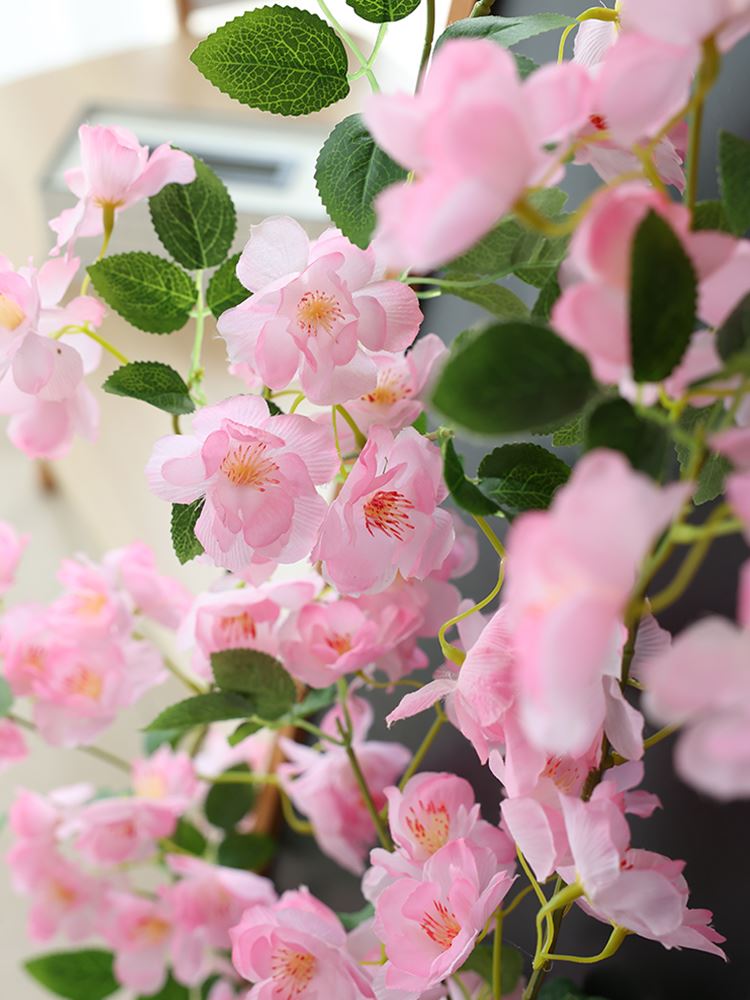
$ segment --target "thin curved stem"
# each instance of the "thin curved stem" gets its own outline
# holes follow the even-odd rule
[[[438,632],[438,639],[443,655],[450,661],[461,667],[465,658],[465,653],[448,642],[445,637],[448,630],[476,612],[481,610],[497,597],[502,587],[504,580],[504,562],[500,563],[497,583],[490,593],[483,599],[475,605],[450,619],[441,626]]]
[[[131,774],[131,766],[128,762],[114,754],[100,747],[80,745],[73,748],[79,752],[99,761],[110,765],[127,774]],[[39,736],[39,732],[35,724],[28,720],[18,716],[10,711],[5,717],[20,727]]]
[[[418,90],[421,83],[429,62],[433,43],[435,27],[435,0],[427,0],[426,9],[426,20],[425,35],[421,58],[418,72],[416,89]]]
[[[373,92],[379,92],[380,88],[377,80],[371,68],[370,62],[358,45],[346,31],[330,9],[324,0],[317,0],[318,5],[340,38],[349,48],[361,66],[362,74],[367,78]]]
[[[399,783],[399,788],[402,790],[410,779],[417,771],[423,760],[441,729],[447,719],[440,706],[438,704],[435,708],[437,715],[435,719],[423,740],[413,757]]]
[[[502,940],[503,918],[503,910],[498,908],[495,919],[495,930],[493,943],[492,966],[492,992],[493,1000],[501,1000],[502,996]]]
[[[360,449],[365,446],[367,439],[356,423],[344,406],[337,404],[334,408],[343,418],[352,431],[357,445]]]
[[[126,356],[96,332],[87,326],[81,326],[78,331],[84,334],[97,343],[105,350],[118,360],[121,364],[126,365],[131,363]]]
[[[113,232],[115,221],[115,206],[110,204],[104,204],[102,206],[103,240],[99,253],[95,261],[97,263],[102,260],[106,253]],[[84,277],[81,285],[80,294],[82,296],[86,294],[91,280],[88,270]]]

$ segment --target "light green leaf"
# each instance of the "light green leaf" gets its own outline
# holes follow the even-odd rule
[[[444,291],[480,306],[500,319],[513,319],[526,318],[529,314],[528,308],[522,300],[506,287],[496,284],[490,284],[468,287],[457,285],[452,286],[448,283],[444,287]]]
[[[186,699],[163,710],[147,728],[149,731],[173,729],[184,729],[219,721],[247,718],[257,713],[257,707],[254,701],[242,695],[231,692],[211,692]]]
[[[88,271],[96,291],[106,303],[131,324],[141,330],[159,334],[170,333],[183,327],[187,322],[196,299],[196,288],[190,276],[174,263],[150,253],[138,251],[110,256],[89,266]]]
[[[242,285],[236,275],[236,267],[241,255],[237,253],[225,261],[213,274],[207,288],[206,295],[206,302],[213,315],[217,319],[226,311],[231,308],[236,307],[251,296],[251,292]]]
[[[374,915],[374,907],[372,903],[366,903],[361,910],[349,913],[336,913],[339,919],[346,930],[350,931],[355,929],[367,920],[371,919]]]
[[[12,689],[5,678],[0,677],[0,717],[6,716],[12,707],[14,699]]]
[[[692,498],[696,506],[714,500],[724,492],[725,481],[732,468],[730,462],[725,456],[712,452],[703,464],[698,477],[697,486]],[[721,400],[713,405],[702,408],[688,407],[680,417],[679,426],[693,436],[702,428],[705,438],[722,425],[726,412]],[[681,442],[675,442],[675,449],[680,468],[684,472],[689,465],[692,457],[692,450],[688,444]]]
[[[115,370],[107,379],[102,387],[108,393],[140,400],[176,416],[193,412],[195,407],[186,384],[180,375],[168,365],[159,362],[147,361],[143,362],[139,361],[123,365]]]
[[[201,42],[190,58],[203,75],[220,90],[241,103],[265,111],[287,115],[304,115],[319,110],[344,98],[349,92],[347,55],[343,44],[332,28],[321,18],[305,10],[276,5],[251,9],[224,25]]]
[[[262,718],[273,720],[290,710],[296,698],[295,682],[277,659],[263,652],[252,649],[233,649],[211,654],[211,665],[216,683],[224,690],[252,695],[257,707],[255,713]]]
[[[359,114],[349,116],[337,124],[321,148],[316,164],[315,177],[321,199],[333,222],[357,247],[366,248],[369,244],[375,225],[374,199],[384,188],[407,177],[407,172],[378,147],[364,124]]]
[[[24,963],[25,970],[39,983],[52,993],[67,1000],[103,1000],[120,990],[120,985],[113,975],[113,956],[111,952],[98,949],[83,949],[77,951],[59,952],[37,957]]]
[[[171,536],[174,552],[180,563],[184,564],[204,553],[204,547],[195,535],[195,526],[203,509],[205,498],[200,498],[189,504],[173,504],[171,514]]]
[[[488,16],[462,19],[455,22],[446,29],[436,43],[436,48],[452,38],[486,38],[506,47],[510,47],[522,41],[550,31],[561,30],[576,23],[575,19],[558,13],[538,13],[525,16],[514,17]]]
[[[393,22],[403,19],[419,7],[420,0],[346,0],[347,4],[363,19],[375,23]]]
[[[191,269],[201,269],[216,266],[223,262],[233,241],[236,229],[236,212],[227,188],[213,170],[197,157],[193,157],[197,176],[190,184],[170,183],[149,199],[151,218],[158,237],[165,249],[179,264]]]
[[[732,232],[739,236],[744,235],[750,227],[750,142],[726,131],[721,131],[719,138],[719,180],[725,212]]]
[[[527,510],[547,509],[557,489],[569,480],[570,470],[565,462],[541,446],[530,443],[513,443],[496,448],[481,461],[478,472],[481,490],[509,519]]]

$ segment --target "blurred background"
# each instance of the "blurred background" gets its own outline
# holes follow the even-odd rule
[[[327,221],[312,180],[316,152],[335,123],[359,107],[367,88],[360,80],[347,101],[302,120],[261,114],[235,104],[212,87],[188,61],[196,40],[252,5],[199,0],[26,0],[23,4],[4,2],[2,7],[3,55],[0,65],[0,132],[5,138],[0,167],[0,250],[18,266],[32,256],[43,260],[53,242],[45,221],[71,203],[62,174],[77,158],[76,130],[81,122],[128,125],[145,144],[172,142],[204,158],[227,182],[240,214],[236,250],[246,241],[249,225],[270,214],[295,215],[314,236]],[[178,567],[169,542],[168,506],[150,495],[140,474],[155,438],[170,431],[168,417],[148,407],[99,392],[101,431],[96,445],[77,442],[69,456],[55,464],[57,490],[44,491],[37,470],[0,435],[0,516],[33,536],[12,600],[47,600],[57,592],[54,575],[61,558],[77,551],[98,558],[105,550],[140,538],[155,548],[162,571],[175,573],[196,590],[211,583],[216,573],[199,566]],[[660,795],[665,809],[647,822],[635,821],[633,843],[685,859],[693,906],[713,908],[717,928],[728,936],[728,966],[704,954],[667,952],[653,944],[630,939],[614,959],[586,974],[569,965],[560,970],[609,1000],[750,1000],[750,984],[743,955],[747,921],[742,896],[750,871],[747,850],[750,808],[744,804],[718,805],[686,788],[671,775],[671,746],[664,742],[649,752],[646,786]],[[716,195],[714,139],[720,126],[750,138],[748,42],[733,50],[708,104],[701,174],[701,198]],[[662,622],[673,631],[712,611],[734,616],[737,569],[747,554],[739,541],[719,539],[694,586]],[[274,873],[281,889],[304,882],[335,908],[352,911],[362,906],[357,881],[323,859],[312,842],[291,836]],[[35,743],[32,758],[0,777],[0,813],[5,813],[16,787],[29,786],[42,791],[83,779],[106,785],[111,775],[104,767],[73,751],[62,753]],[[0,981],[9,1000],[37,1000],[46,995],[23,975],[19,961],[33,951],[24,934],[25,905],[11,893],[5,872],[0,875]],[[390,28],[376,68],[383,89],[412,89],[424,30],[423,8]],[[445,729],[423,766],[456,770],[468,777],[482,797],[486,818],[498,818],[497,786],[460,735]],[[190,351],[190,333],[158,338],[131,329],[110,314],[104,334],[127,355],[165,361],[184,371]],[[425,302],[425,332],[437,332],[448,342],[465,328],[488,318],[480,308],[446,296]],[[132,755],[137,745],[135,732],[176,695],[172,689],[147,697],[100,741],[121,755]],[[145,205],[130,210],[117,229],[110,251],[156,248]],[[204,352],[209,401],[242,390],[227,374],[223,344],[210,336]],[[595,923],[570,918],[561,944],[582,954],[598,952],[607,932]],[[550,10],[575,16],[587,4],[568,0],[500,0],[492,12],[512,16]],[[493,554],[485,551],[477,569],[463,583],[467,595],[479,599],[494,585],[496,570]],[[343,0],[330,0],[331,7],[346,29],[366,44],[374,40],[374,26],[359,20]],[[507,925],[508,939],[529,952],[531,913],[520,908]],[[520,47],[539,62],[555,58],[557,39],[553,33]],[[438,27],[470,12],[470,0],[438,0]],[[567,185],[575,204],[595,183],[587,168],[576,168]],[[419,717],[393,731],[392,737],[416,745],[427,726]],[[493,443],[467,443],[468,469]],[[79,243],[80,252],[96,253],[96,239]],[[102,381],[112,367],[107,356],[96,378]],[[6,830],[0,836],[3,855],[9,843]],[[382,696],[381,707],[392,706],[394,698]],[[315,2],[293,1],[317,11]]]

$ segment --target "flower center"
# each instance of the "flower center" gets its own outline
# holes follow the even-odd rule
[[[151,773],[142,776],[133,781],[134,793],[139,797],[150,799],[161,799],[165,797],[167,793],[167,787],[166,782],[163,776],[155,773]]]
[[[387,369],[378,373],[378,379],[376,387],[372,392],[361,398],[366,401],[378,405],[385,406],[392,405],[411,394],[412,390],[407,384],[404,375],[393,369]]]
[[[139,940],[143,943],[153,945],[160,943],[167,935],[170,928],[167,921],[157,916],[150,916],[144,918],[139,922],[136,933]]]
[[[578,781],[579,777],[579,771],[575,764],[566,758],[556,757],[550,757],[541,775],[550,778],[558,789],[564,793],[571,792]]]
[[[83,590],[74,595],[74,604],[76,614],[84,618],[95,618],[100,614],[106,605],[107,601],[107,595],[99,591],[89,590]]]
[[[437,804],[431,801],[425,804],[419,800],[418,809],[411,807],[406,818],[406,824],[415,839],[429,854],[433,854],[439,849],[444,846],[448,839],[450,826],[450,820],[447,808],[443,803]]]
[[[603,116],[597,114],[589,115],[589,121],[594,128],[599,131],[606,131],[608,128],[608,124],[606,120]]]
[[[434,941],[442,950],[448,950],[456,936],[460,933],[461,928],[454,914],[440,900],[433,900],[434,912],[426,912],[420,922],[420,926],[430,939]]]
[[[236,614],[222,617],[219,622],[219,628],[225,640],[229,642],[239,642],[256,638],[257,631],[256,624],[252,616],[246,611]]]
[[[25,317],[25,314],[18,304],[12,299],[4,294],[0,294],[0,326],[8,330],[13,331],[21,324]]]
[[[344,320],[344,315],[336,298],[329,294],[319,291],[308,291],[300,298],[297,309],[297,319],[299,327],[308,336],[316,336],[321,329],[330,334],[336,321]]]
[[[377,491],[364,506],[365,526],[372,536],[376,528],[386,535],[401,541],[404,537],[404,530],[414,530],[414,525],[410,523],[408,510],[414,508],[413,503],[397,491]]]
[[[325,644],[339,655],[343,655],[352,649],[351,635],[347,634],[332,633],[326,637]]]
[[[315,957],[310,953],[293,949],[283,945],[275,950],[271,960],[272,976],[276,983],[276,988],[283,990],[283,994],[279,994],[279,1000],[293,1000],[303,994],[312,980],[316,970],[317,963]]]
[[[75,671],[68,681],[67,687],[70,694],[80,695],[94,701],[98,701],[101,696],[103,688],[103,682],[100,676],[84,666],[79,666]]]
[[[265,455],[267,444],[263,442],[255,442],[250,444],[239,446],[229,453],[221,463],[221,469],[230,481],[237,486],[249,486],[264,493],[267,485],[278,485],[279,480],[271,477],[278,469],[278,465]]]

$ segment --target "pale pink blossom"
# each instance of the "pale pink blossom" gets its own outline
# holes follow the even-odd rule
[[[309,555],[327,507],[315,486],[330,481],[339,465],[329,432],[298,414],[270,416],[265,401],[259,396],[236,396],[200,411],[193,419],[193,434],[169,436],[157,441],[146,471],[151,490],[165,500],[183,504],[206,498],[194,532],[216,565],[241,573],[255,560],[294,563]]]
[[[686,5],[678,0],[627,0],[621,13],[623,30],[638,32],[682,46],[694,48],[711,36],[716,36],[720,50],[726,51],[750,30],[750,5],[747,0],[704,0],[700,3]]]
[[[397,879],[377,897],[375,930],[383,943],[388,961],[385,976],[386,986],[418,991],[435,985],[461,967],[473,949],[477,938],[509,889],[513,879],[505,870],[498,871],[496,855],[489,849],[461,839],[450,841],[427,860],[419,878],[407,875]]]
[[[101,929],[101,911],[106,884],[91,875],[56,851],[48,847],[39,853],[33,866],[28,864],[21,879],[14,878],[15,889],[29,897],[28,933],[31,940],[38,943],[48,941],[58,934],[74,943],[82,941]]]
[[[108,552],[103,559],[102,566],[113,578],[113,583],[127,594],[135,611],[169,628],[177,628],[190,606],[192,597],[185,587],[177,580],[159,573],[154,552],[149,546],[142,542],[135,542],[127,546]]]
[[[84,383],[80,381],[67,398],[54,400],[46,400],[32,394],[22,392],[13,381],[12,376],[9,372],[0,381],[0,413],[10,417],[7,427],[8,436],[13,445],[30,458],[57,459],[67,454],[76,436],[91,442],[96,440],[99,423],[99,408],[96,399]]]
[[[62,835],[75,836],[75,848],[80,855],[93,864],[108,866],[147,859],[155,854],[160,839],[171,836],[178,822],[175,813],[165,802],[136,797],[108,798],[90,803],[62,830]]]
[[[444,563],[453,543],[454,533],[450,515],[437,507],[448,494],[442,478],[442,462],[439,450],[410,427],[395,436],[385,427],[373,427],[367,442],[336,499],[328,510],[312,555],[313,560],[322,562],[324,576],[344,595],[383,591],[399,573],[405,578],[423,579]]]
[[[58,571],[58,579],[63,587],[63,593],[53,601],[49,608],[49,625],[55,634],[76,642],[115,640],[129,634],[134,626],[129,606],[123,595],[115,589],[111,576],[103,568],[84,558],[64,559]]]
[[[57,250],[67,245],[70,250],[78,237],[98,235],[103,232],[103,210],[115,213],[157,193],[168,183],[189,183],[195,179],[195,165],[190,155],[167,144],[160,145],[149,154],[148,147],[141,145],[133,132],[120,126],[92,126],[85,124],[79,127],[81,165],[67,170],[65,176],[66,185],[79,200],[73,208],[66,209],[49,224],[57,236]]]
[[[20,561],[24,551],[30,539],[30,534],[20,534],[8,523],[0,520],[0,595],[4,594],[13,585]]]
[[[161,989],[167,978],[173,931],[172,917],[167,904],[159,899],[153,900],[125,892],[113,892],[108,896],[107,903],[109,918],[104,927],[100,929],[115,953],[114,973],[122,985],[140,994],[151,995]]]
[[[151,756],[137,759],[132,764],[132,787],[136,796],[168,807],[178,816],[189,808],[199,795],[203,787],[197,777],[194,763],[190,755],[183,751],[175,750],[166,744],[156,750]]]
[[[558,493],[548,511],[526,513],[515,521],[508,536],[507,606],[517,665],[517,686],[521,724],[530,742],[549,753],[578,755],[585,752],[606,722],[612,698],[620,700],[620,709],[609,719],[618,730],[638,722],[621,703],[619,691],[619,655],[625,638],[622,618],[641,563],[656,538],[684,503],[692,488],[690,484],[674,484],[661,489],[631,467],[621,454],[599,449],[586,455],[577,465],[569,482]]]
[[[217,328],[227,344],[230,362],[250,365],[270,388],[281,391],[298,376],[305,395],[316,404],[342,403],[376,390],[379,365],[370,352],[401,352],[413,342],[418,332],[422,315],[416,295],[408,285],[395,280],[384,280],[373,249],[360,250],[336,230],[329,230],[311,244],[300,224],[287,217],[271,217],[253,228],[237,267],[238,278],[253,294],[244,303],[223,313]]]
[[[371,95],[365,106],[364,118],[378,145],[416,176],[411,182],[392,185],[377,197],[378,226],[374,241],[392,267],[430,271],[468,249],[509,211],[527,188],[546,183],[558,174],[548,144],[563,144],[587,121],[590,111],[588,71],[579,65],[546,66],[521,83],[512,54],[492,41],[481,39],[459,39],[446,42],[438,51],[415,97],[404,93]]]
[[[22,729],[9,719],[0,719],[0,772],[26,758],[28,754],[28,748]]]
[[[253,906],[245,912],[239,924],[231,930],[232,958],[235,967],[242,977],[255,984],[247,995],[249,1000],[278,1000],[282,997],[309,998],[326,996],[338,1000],[362,1000],[375,997],[364,973],[346,952],[346,932],[333,912],[309,894],[306,889],[285,893],[274,906]]]

